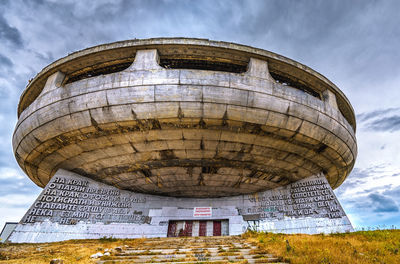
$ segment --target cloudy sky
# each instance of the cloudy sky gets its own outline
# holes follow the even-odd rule
[[[252,1],[216,0],[206,1],[98,0],[94,1],[68,0],[0,0],[0,206],[0,229],[6,221],[19,221],[41,190],[29,180],[18,166],[14,158],[11,145],[11,138],[17,119],[16,111],[19,97],[29,80],[44,67],[57,59],[75,51],[99,44],[135,38],[170,37],[196,37],[240,43],[272,51],[306,64],[331,80],[347,95],[357,114],[357,134],[359,154],[354,170],[342,186],[338,188],[335,192],[356,228],[400,226],[400,28],[400,1],[346,1],[304,1],[288,1],[278,0]]]

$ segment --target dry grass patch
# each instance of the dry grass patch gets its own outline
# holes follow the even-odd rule
[[[304,235],[300,234],[292,235],[266,233],[248,232],[242,236],[249,240],[256,243],[260,249],[281,257],[286,261],[292,263],[305,263],[303,264],[318,263],[324,264],[331,263],[357,263],[361,264],[372,263],[400,263],[400,230],[379,230],[375,231],[364,231],[351,233],[326,235],[322,234],[316,235]]]
[[[34,264],[49,264],[52,259],[62,259],[66,263],[92,264],[96,261],[90,258],[91,255],[97,252],[101,252],[104,253],[104,250],[126,245],[132,247],[136,247],[142,243],[146,239],[131,239],[127,240],[107,239],[101,239],[97,240],[70,240],[61,242],[49,243],[27,244],[0,244],[0,263],[15,264],[25,263]]]

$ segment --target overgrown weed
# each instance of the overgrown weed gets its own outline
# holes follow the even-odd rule
[[[256,244],[259,248],[282,258],[285,262],[296,263],[357,263],[363,264],[372,263],[400,263],[400,230],[376,230],[372,231],[359,231],[351,233],[320,234],[316,235],[311,235],[297,234],[293,235],[258,232],[251,231],[243,234],[243,237]]]

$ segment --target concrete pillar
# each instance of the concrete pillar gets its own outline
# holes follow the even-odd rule
[[[181,230],[184,230],[184,226],[185,222],[183,221],[178,221],[177,224],[176,229],[176,233],[177,237],[179,235]]]
[[[206,234],[206,236],[213,236],[213,221],[207,221]]]
[[[129,68],[129,70],[159,70],[164,69],[159,64],[159,58],[158,53],[156,49],[152,49],[150,50],[138,50],[136,53],[135,59],[133,63]]]
[[[268,65],[267,61],[261,60],[254,58],[250,58],[250,62],[249,62],[247,71],[245,74],[250,76],[259,78],[266,79],[273,81],[273,79],[270,74],[269,72]]]
[[[229,224],[228,220],[225,220],[221,221],[221,235],[224,236],[228,236],[229,234]]]
[[[199,221],[193,221],[192,232],[192,236],[199,236]]]
[[[41,93],[42,94],[58,88],[61,87],[63,82],[65,78],[65,74],[59,71],[56,72],[48,77],[45,85]]]
[[[322,93],[324,101],[330,105],[332,107],[336,109],[338,109],[337,101],[336,98],[335,94],[331,91],[327,89]]]

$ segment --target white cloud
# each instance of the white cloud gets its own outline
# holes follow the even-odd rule
[[[23,175],[21,171],[14,168],[6,167],[0,167],[0,180],[9,179],[15,179],[16,183],[17,181],[17,180],[26,178],[28,176]],[[1,196],[0,198],[1,200]]]
[[[21,194],[10,194],[0,197],[0,204],[2,204],[2,206],[11,208],[16,207],[23,207],[30,206],[37,197],[37,195]]]
[[[3,206],[0,206],[0,213],[1,211],[0,218],[0,228],[2,229],[6,221],[7,222],[19,222],[22,218],[26,212],[28,210],[29,206],[25,208],[19,208]]]

